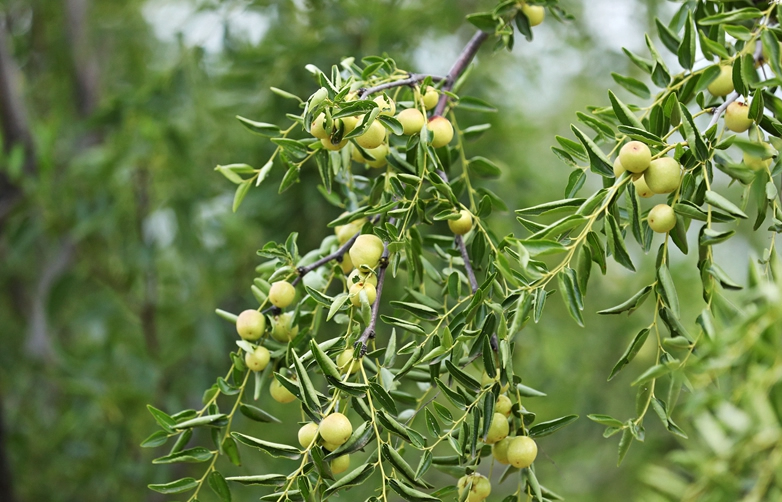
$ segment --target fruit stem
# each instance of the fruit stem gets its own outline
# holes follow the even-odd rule
[[[443,91],[450,91],[459,77],[466,69],[476,54],[481,45],[488,39],[489,34],[479,29],[466,45],[446,76],[442,88]],[[443,93],[440,98],[432,116],[442,116],[448,101],[448,95]]]

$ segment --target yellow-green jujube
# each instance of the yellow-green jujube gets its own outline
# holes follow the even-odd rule
[[[475,473],[470,475],[466,475],[459,479],[457,483],[458,492],[460,501],[464,496],[464,492],[469,486],[469,491],[465,498],[466,502],[480,502],[486,499],[491,492],[491,485],[489,479],[479,473]]]
[[[731,65],[722,65],[720,68],[720,72],[716,79],[711,82],[707,87],[707,90],[714,96],[719,97],[723,97],[734,91],[734,87],[732,75],[733,71]]]
[[[324,113],[320,113],[312,122],[310,131],[312,135],[316,138],[323,140],[329,138],[329,132],[325,128],[325,120],[326,118]]]
[[[453,139],[454,133],[453,127],[449,120],[441,116],[436,116],[430,119],[427,127],[432,134],[432,138],[431,143],[433,147],[438,148],[448,145],[451,141]]]
[[[342,445],[339,444],[331,443],[324,441],[323,440],[322,445],[323,447],[330,452],[334,451]]]
[[[484,386],[492,384],[499,381],[499,370],[496,370],[497,378],[493,379],[484,371],[481,377],[481,385]],[[509,387],[509,384],[501,385],[501,393],[506,393]]]
[[[358,117],[350,116],[349,117],[345,117],[341,119],[342,123],[344,126],[343,131],[343,135],[346,135],[353,131],[357,125],[358,125],[359,121]]]
[[[533,439],[527,436],[518,436],[511,441],[508,447],[507,456],[509,463],[515,467],[520,468],[525,468],[530,466],[534,461],[537,455],[538,450],[537,445]]]
[[[292,393],[284,386],[277,380],[273,378],[271,382],[269,389],[271,397],[276,401],[282,404],[287,404],[293,402],[296,398],[295,394]]]
[[[360,218],[343,225],[339,225],[334,228],[335,234],[340,244],[343,244],[359,232],[368,219],[364,218]],[[343,216],[349,213],[345,212],[339,216]],[[363,157],[360,162],[364,162]]]
[[[373,234],[362,234],[356,240],[349,250],[350,257],[354,267],[358,268],[364,265],[373,269],[377,266],[380,259],[383,253],[384,248],[382,240]]]
[[[522,7],[522,11],[528,19],[531,27],[533,27],[541,24],[545,17],[545,8],[541,6],[532,5],[524,4]]]
[[[264,315],[256,310],[249,309],[240,313],[236,322],[236,330],[242,339],[252,341],[258,340],[264,332],[266,325],[266,319]]]
[[[393,116],[396,112],[396,106],[393,100],[382,95],[375,97],[373,101],[377,104],[380,111],[380,115],[389,116]]]
[[[449,228],[454,234],[459,235],[463,235],[468,233],[472,229],[473,221],[472,214],[468,211],[464,209],[459,211],[460,218],[453,220],[449,219],[447,221]]]
[[[361,300],[360,293],[363,291],[366,295],[368,304],[371,305],[375,302],[377,295],[376,287],[369,283],[358,282],[350,286],[349,291],[351,304],[357,307],[361,305]]]
[[[499,463],[507,465],[510,463],[508,459],[508,449],[511,442],[514,438],[507,437],[492,445],[492,455]]]
[[[354,355],[354,349],[348,348],[341,352],[338,356],[336,360],[336,364],[342,374],[347,373],[350,367],[350,375],[354,374],[360,370],[358,361],[353,361]]]
[[[326,150],[337,151],[343,148],[348,144],[348,140],[346,139],[341,140],[339,143],[333,143],[330,138],[325,138],[320,140],[321,143]]]
[[[619,157],[617,157],[614,162],[613,165],[613,172],[615,177],[618,178],[623,174],[626,170],[623,165],[622,165]]]
[[[495,412],[500,413],[509,418],[513,404],[511,400],[505,395],[500,395],[495,404],[495,409],[494,407]]]
[[[410,135],[420,132],[425,122],[425,116],[416,108],[410,108],[403,110],[397,115],[396,119],[399,121],[403,128],[403,134]]]
[[[377,286],[377,277],[374,273],[370,272],[364,273],[358,270],[353,270],[348,277],[347,281],[348,285],[352,285],[361,282],[372,284],[373,286]]]
[[[667,233],[675,227],[676,223],[676,216],[672,207],[666,204],[659,204],[650,210],[647,220],[650,227],[653,231],[660,233]]]
[[[318,425],[312,422],[309,422],[300,428],[298,432],[298,440],[300,445],[304,448],[306,448],[313,444],[318,433]]]
[[[743,152],[743,161],[746,166],[755,171],[764,170],[771,166],[772,160],[771,158],[765,159],[760,158],[747,153],[748,152]]]
[[[745,103],[733,101],[726,109],[724,117],[725,127],[731,131],[739,133],[747,131],[754,121],[749,118],[749,106]]]
[[[621,165],[628,171],[635,173],[641,173],[647,169],[651,161],[651,151],[647,145],[639,141],[630,141],[620,149],[619,158]]]
[[[386,129],[379,120],[374,120],[365,132],[355,138],[357,143],[364,149],[372,149],[381,145],[384,141],[386,137]]]
[[[656,194],[661,194],[670,193],[676,190],[680,186],[681,170],[680,164],[674,159],[670,157],[661,157],[652,161],[643,175],[643,179],[650,190]]]
[[[349,455],[343,455],[338,457],[331,461],[330,468],[333,474],[340,474],[346,471],[350,467],[350,462]]]
[[[270,360],[270,353],[264,346],[257,346],[252,353],[249,352],[245,353],[245,363],[249,369],[255,372],[259,372],[266,368]]]
[[[279,315],[272,319],[272,327],[271,334],[274,339],[280,342],[285,343],[289,342],[297,335],[299,330],[298,326],[293,326],[292,323],[294,314],[290,312],[286,312]]]
[[[322,420],[319,427],[319,432],[324,442],[339,446],[345,443],[350,437],[353,431],[352,425],[347,417],[341,413],[331,413]]]
[[[642,175],[634,179],[633,183],[637,194],[642,198],[648,198],[653,197],[654,193],[648,186],[643,175]]]
[[[494,413],[485,439],[485,444],[493,444],[507,437],[509,433],[509,423],[507,417],[501,413]]]
[[[389,149],[387,144],[381,144],[380,146],[367,150],[367,153],[372,156],[375,160],[366,160],[366,164],[370,167],[375,168],[382,168],[388,164],[387,157],[389,153]]]
[[[354,268],[352,262],[348,253],[345,253],[341,258],[340,266],[343,272],[343,273],[347,274],[351,272]]]
[[[295,297],[295,289],[293,285],[286,281],[277,281],[272,284],[268,296],[269,301],[275,306],[279,308],[286,308],[292,303]]]
[[[434,109],[439,100],[439,95],[436,89],[432,86],[428,86],[422,98],[425,109],[428,110]]]

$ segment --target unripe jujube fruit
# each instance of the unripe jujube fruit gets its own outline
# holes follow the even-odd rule
[[[280,342],[285,343],[290,342],[299,332],[298,326],[292,326],[293,317],[293,313],[287,312],[273,318],[271,334],[274,339]]]
[[[481,377],[481,385],[484,386],[492,384],[499,381],[499,370],[496,370],[497,378],[493,379],[484,371]],[[509,387],[509,384],[501,385],[501,393],[506,393]]]
[[[293,285],[286,281],[277,281],[272,284],[268,296],[269,301],[275,306],[279,308],[286,308],[292,303],[295,297],[295,289]]]
[[[307,448],[312,444],[316,437],[318,433],[318,425],[312,422],[309,422],[300,428],[298,432],[298,440],[300,444],[303,448]]]
[[[355,138],[357,143],[363,148],[368,149],[372,149],[381,145],[385,139],[386,135],[386,129],[379,120],[375,120],[363,134]]]
[[[380,115],[389,116],[393,116],[396,112],[396,106],[393,100],[382,95],[375,97],[373,101],[377,104],[380,111]]]
[[[246,340],[253,341],[258,340],[264,332],[266,325],[266,319],[264,315],[256,310],[248,309],[239,314],[236,323],[236,329],[241,338]]]
[[[377,266],[380,259],[383,253],[384,248],[382,240],[373,234],[362,234],[356,240],[349,251],[352,263],[358,269],[362,264],[373,269]]]
[[[619,155],[619,159],[623,167],[628,171],[635,173],[640,173],[647,169],[651,161],[651,152],[648,146],[639,141],[630,141],[621,148]]]
[[[707,87],[708,91],[714,96],[719,97],[723,97],[733,92],[734,88],[732,75],[733,71],[731,66],[727,65],[722,65],[720,68],[720,73],[717,78],[710,83]]]
[[[360,292],[364,291],[367,297],[368,304],[372,305],[376,299],[377,295],[376,288],[372,284],[359,282],[349,287],[350,300],[353,305],[357,307],[361,305]]]
[[[648,186],[645,180],[643,174],[633,181],[634,186],[637,194],[642,198],[648,198],[653,197],[654,193]]]
[[[329,138],[329,134],[325,127],[325,120],[326,118],[324,113],[320,113],[313,121],[311,124],[311,128],[310,132],[314,137],[322,140]]]
[[[522,7],[522,11],[528,19],[530,26],[534,27],[542,23],[545,17],[545,8],[541,6],[536,6],[524,4]]]
[[[623,174],[626,170],[623,165],[622,165],[619,157],[617,157],[614,162],[613,165],[613,172],[615,177],[618,178]]]
[[[343,135],[346,135],[353,131],[357,125],[358,125],[359,121],[358,117],[350,116],[347,117],[343,117],[341,120],[344,127],[343,131]]]
[[[454,132],[453,127],[449,120],[441,116],[435,116],[429,120],[428,127],[433,136],[431,143],[434,148],[440,148],[450,143],[453,138]]]
[[[349,455],[343,455],[338,457],[331,461],[330,466],[332,474],[340,474],[346,471],[350,467],[350,462]]]
[[[743,152],[743,161],[746,166],[755,171],[768,169],[772,162],[772,158],[764,159],[748,154],[747,152]]]
[[[666,204],[658,204],[649,212],[647,220],[650,227],[653,231],[660,233],[667,233],[675,227],[676,223],[676,218],[675,213],[672,207]]]
[[[409,108],[400,112],[396,117],[403,127],[403,134],[410,135],[420,132],[425,122],[425,117],[417,108]]]
[[[463,209],[459,211],[460,216],[459,219],[453,220],[447,220],[448,225],[450,229],[454,234],[459,235],[463,235],[467,233],[472,229],[473,221],[472,217],[469,211]]]
[[[274,400],[280,403],[285,404],[292,402],[296,400],[296,396],[292,393],[276,379],[272,379],[269,390],[270,390],[270,394]]]
[[[264,346],[257,346],[252,353],[249,352],[245,353],[245,363],[249,369],[255,372],[259,372],[266,368],[270,360],[270,353]]]
[[[389,147],[385,144],[381,144],[380,146],[367,150],[367,153],[372,156],[375,160],[366,160],[367,165],[373,168],[381,168],[387,165],[387,157],[389,153]]]
[[[511,400],[505,395],[500,395],[496,402],[494,410],[495,412],[503,414],[504,416],[509,417],[511,413],[511,411],[513,404]]]
[[[499,463],[507,465],[510,463],[508,459],[508,449],[510,444],[514,438],[507,437],[503,439],[492,445],[492,455]]]
[[[342,374],[347,373],[349,367],[350,369],[350,375],[354,374],[360,369],[357,361],[353,362],[354,353],[354,349],[350,348],[346,348],[343,352],[339,354],[336,360],[336,363]]]
[[[324,441],[323,440],[322,445],[323,447],[330,452],[334,451],[342,445],[339,444],[331,443]]]
[[[501,413],[494,413],[485,440],[485,444],[493,444],[507,437],[509,432],[509,423],[507,417]]]
[[[326,443],[341,445],[345,443],[350,437],[353,431],[352,426],[348,418],[341,413],[332,413],[321,421],[319,428],[320,435]]]
[[[439,95],[436,89],[432,86],[428,86],[422,98],[425,109],[428,110],[433,109],[437,104],[439,100]]]
[[[679,163],[674,159],[670,157],[662,157],[652,161],[643,175],[644,180],[649,189],[656,194],[661,194],[670,193],[674,191],[678,188],[680,183],[681,169]]]
[[[372,284],[373,286],[377,286],[377,277],[373,272],[363,273],[358,270],[354,270],[348,277],[347,282],[349,286],[359,282],[362,282]]]
[[[334,228],[335,234],[340,244],[343,244],[359,232],[368,219],[362,218],[350,222],[344,225],[339,225]],[[339,216],[342,216],[348,214],[346,211]],[[360,161],[364,163],[364,160]]]
[[[333,151],[338,151],[344,147],[348,144],[348,140],[346,139],[341,140],[339,143],[333,143],[330,138],[320,139],[321,143],[325,149]]]
[[[343,273],[347,274],[351,272],[354,268],[352,262],[348,253],[345,253],[341,258],[340,266],[343,272]]]
[[[518,468],[525,468],[530,466],[534,461],[537,455],[537,446],[534,440],[527,436],[520,436],[513,439],[508,446],[507,457],[511,465]]]
[[[734,101],[726,108],[724,119],[725,127],[731,131],[739,133],[747,131],[754,121],[749,118],[749,106],[744,103]]]
[[[467,496],[466,497],[466,502],[480,502],[487,498],[491,492],[491,485],[489,479],[477,473],[470,475],[466,475],[459,479],[457,486],[460,500],[462,499],[464,492],[467,488],[472,483]]]

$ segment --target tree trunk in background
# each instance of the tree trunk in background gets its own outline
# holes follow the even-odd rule
[[[2,398],[0,395],[0,499],[4,502],[14,502],[17,500],[13,490],[13,479],[10,467],[10,464],[7,453],[6,440],[6,433],[3,413]]]

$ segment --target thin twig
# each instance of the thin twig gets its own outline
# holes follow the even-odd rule
[[[470,262],[470,258],[465,245],[463,237],[460,235],[455,236],[455,241],[460,252],[462,258],[465,263],[465,267],[470,284],[473,295],[478,289],[478,283]]]
[[[481,45],[488,39],[489,34],[479,29],[469,41],[447,74],[441,90],[450,91],[453,87],[456,81],[466,69],[476,54]],[[445,111],[448,100],[448,95],[443,93],[440,98],[434,112],[434,116],[441,116]]]
[[[366,99],[371,95],[388,89],[405,86],[412,86],[424,80],[428,77],[432,79],[432,81],[437,82],[444,80],[446,78],[437,76],[424,74],[409,74],[408,78],[391,82],[389,82],[372,87],[362,89],[358,92],[361,99]]]
[[[295,287],[302,280],[304,276],[321,266],[333,260],[341,261],[343,256],[350,248],[356,240],[361,235],[361,231],[359,231],[335,251],[328,255],[307,266],[298,267],[297,270],[298,276],[290,283]]]
[[[721,116],[725,111],[729,105],[738,99],[739,94],[735,91],[728,95],[724,103],[714,110],[713,115],[706,129],[707,130],[716,125],[719,120]]]
[[[375,337],[375,330],[379,313],[380,304],[384,283],[386,270],[389,264],[389,255],[388,244],[384,242],[384,250],[379,262],[377,276],[376,297],[372,307],[372,314],[369,324],[360,337],[354,344],[354,348],[359,350],[359,357],[363,357],[366,353],[368,340]]]

